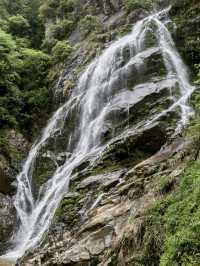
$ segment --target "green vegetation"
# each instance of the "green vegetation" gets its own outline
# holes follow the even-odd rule
[[[157,241],[153,237],[154,247],[156,243],[156,249],[154,254],[157,254],[157,259],[147,265],[175,266],[178,265],[200,265],[200,261],[199,250],[200,246],[199,227],[200,203],[200,159],[190,165],[190,166],[181,178],[180,184],[173,193],[162,199],[149,211],[148,218],[146,222],[146,228],[147,226],[145,237],[149,235],[153,238],[152,231],[163,233],[157,234]],[[149,258],[151,251],[150,250],[144,254]]]
[[[39,50],[44,30],[38,15],[38,9],[40,4],[40,0],[26,1],[2,1],[0,3],[1,8],[0,15],[0,93],[0,130],[7,128],[14,128],[23,132],[24,133],[29,132],[29,137],[31,137],[30,128],[34,129],[37,125],[35,118],[40,114],[43,107],[48,108],[50,101],[48,87],[48,83],[46,79],[51,62],[51,58],[43,52]],[[33,129],[31,133],[35,133]]]
[[[73,20],[74,21],[79,15],[80,17],[81,5],[82,5],[80,1],[81,0],[48,0],[44,1],[44,0],[42,2],[42,4],[39,9],[40,16],[44,21],[53,20],[57,17],[58,19],[58,16],[61,20],[69,18]]]
[[[63,222],[69,226],[73,226],[77,225],[80,218],[80,216],[79,212],[82,206],[79,202],[83,197],[84,196],[79,195],[78,196],[74,198],[64,199],[63,200],[61,203],[61,204],[57,210],[56,215],[56,217],[59,222]]]
[[[71,54],[72,50],[73,50],[68,41],[59,41],[53,48],[52,50],[54,62],[61,62],[66,59],[67,59],[70,54]]]
[[[129,12],[137,8],[143,8],[148,9],[152,7],[152,2],[154,1],[150,0],[124,0],[124,4],[127,11]]]
[[[196,74],[196,79],[195,84],[198,86],[200,86],[200,63],[198,64],[196,64],[195,67],[197,75]]]
[[[31,137],[36,133],[48,116],[50,112],[51,106],[50,87],[57,77],[62,69],[62,65],[69,57],[73,50],[68,38],[74,29],[79,27],[84,39],[86,35],[91,35],[89,52],[93,55],[95,49],[98,49],[99,43],[103,40],[98,40],[97,36],[103,33],[100,21],[96,16],[90,14],[90,9],[88,5],[83,8],[81,0],[8,0],[8,1],[0,0],[0,98],[0,129],[11,128],[18,130]],[[59,67],[55,67],[58,63]]]
[[[199,1],[195,0],[186,0],[182,1],[172,0],[170,1],[173,5],[171,11],[171,15],[177,26],[176,33],[176,41],[179,51],[181,52],[187,63],[195,71],[195,65],[200,63],[200,48],[199,50],[200,43],[200,36],[199,17],[200,8]]]
[[[0,101],[0,124],[2,129],[9,126],[23,128],[25,122],[31,124],[33,121],[35,109],[36,106],[39,110],[46,102],[42,100],[42,97],[48,89],[46,84],[45,77],[47,73],[50,62],[50,58],[45,53],[29,48],[21,48],[16,41],[10,34],[0,30],[0,86],[1,90]]]
[[[100,20],[96,17],[91,15],[89,15],[85,16],[82,20],[81,18],[79,25],[80,23],[80,29],[83,35],[84,36],[85,36],[90,33],[93,32],[100,32],[102,29]]]
[[[21,15],[15,15],[17,16],[13,16],[9,17],[8,22],[8,24],[9,32],[14,35],[25,36],[29,33],[29,30],[30,26],[28,21]]]
[[[54,39],[60,40],[64,40],[63,39],[68,37],[68,35],[72,32],[73,28],[73,22],[69,20],[65,19],[66,20],[63,20],[56,24],[51,26],[49,30],[50,32],[50,37]]]

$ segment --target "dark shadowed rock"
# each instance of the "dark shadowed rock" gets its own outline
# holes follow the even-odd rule
[[[0,233],[1,237],[0,248],[0,252],[5,251],[8,246],[7,247],[7,243],[9,239],[12,235],[16,224],[16,212],[13,203],[13,199],[8,196],[3,196],[5,195],[0,194]]]

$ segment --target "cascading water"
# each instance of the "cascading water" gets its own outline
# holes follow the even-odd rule
[[[21,172],[17,177],[18,183],[18,189],[15,201],[15,204],[20,223],[18,230],[14,237],[15,248],[0,258],[16,261],[19,258],[23,256],[25,252],[39,244],[42,238],[49,227],[58,206],[63,197],[67,191],[69,182],[76,168],[86,161],[93,161],[99,157],[102,153],[116,138],[120,138],[119,133],[114,132],[108,141],[102,141],[103,138],[104,128],[112,128],[112,123],[106,118],[115,113],[120,112],[120,108],[128,107],[135,104],[139,98],[143,97],[142,93],[148,93],[150,83],[143,84],[143,89],[142,91],[136,81],[134,88],[130,89],[128,83],[129,78],[134,79],[133,74],[133,68],[137,70],[138,76],[143,70],[143,66],[147,57],[154,53],[160,52],[164,62],[165,67],[167,71],[165,79],[170,87],[173,101],[168,108],[153,116],[145,123],[147,125],[152,123],[168,113],[180,109],[181,117],[177,129],[180,130],[189,120],[193,114],[193,110],[189,105],[188,101],[194,89],[190,84],[187,69],[176,49],[170,33],[165,25],[168,9],[155,14],[151,15],[137,23],[130,34],[112,44],[103,53],[100,57],[95,59],[87,68],[80,78],[77,86],[73,92],[69,100],[57,110],[42,133],[41,137],[35,142],[31,149]],[[68,133],[68,139],[66,139],[66,150],[70,155],[61,166],[57,165],[57,169],[47,183],[40,188],[40,192],[37,198],[34,198],[32,190],[32,180],[35,164],[40,152],[46,145],[50,138],[54,138],[63,128],[65,124],[71,122],[71,118],[74,113],[73,120],[73,124]],[[146,38],[150,32],[156,40],[155,44],[150,47],[146,44]],[[124,52],[128,48],[128,59],[124,57]],[[177,94],[177,87],[174,83],[178,84],[178,88],[179,92]],[[155,91],[159,89],[152,87]],[[162,80],[159,85],[162,87]],[[123,135],[126,134],[124,128]]]

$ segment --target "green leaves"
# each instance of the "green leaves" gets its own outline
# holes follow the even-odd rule
[[[30,29],[30,26],[28,21],[23,16],[18,14],[19,15],[9,17],[8,21],[9,27],[9,32],[13,34],[14,35],[23,36],[28,34]]]
[[[2,53],[8,53],[13,50],[16,49],[16,45],[14,40],[13,39],[11,35],[5,32],[0,29],[0,52],[2,56]]]
[[[54,25],[53,25],[49,28],[49,32],[51,39],[55,39],[60,40],[66,39],[72,31],[73,29],[73,25],[74,25],[72,21],[67,19],[65,19]]]
[[[80,0],[46,0],[48,1],[44,1],[40,8],[39,12],[41,17],[44,21],[48,21],[49,20],[54,19],[57,17],[64,19],[68,18],[68,17],[74,13],[78,13],[76,11],[81,7],[82,3],[80,3]]]
[[[46,77],[51,61],[50,56],[41,51],[33,49],[21,47],[12,37],[11,35],[0,30],[0,128],[7,127],[14,127],[23,125],[24,120],[30,124],[33,117],[33,112],[39,112],[41,107],[43,104],[47,105],[48,99],[49,101]]]
[[[162,241],[160,246],[157,247],[153,254],[158,252],[158,259],[161,258],[159,263],[149,264],[148,265],[172,266],[179,265],[196,266],[200,265],[200,257],[199,253],[200,245],[200,237],[199,233],[200,227],[200,159],[197,159],[197,161],[193,162],[182,175],[180,178],[180,184],[172,194],[168,194],[166,197],[162,197],[160,201],[155,204],[152,209],[148,211],[148,216],[146,232],[149,232],[150,237],[154,236],[154,231],[159,232],[158,237],[159,241]],[[152,246],[147,253],[148,257],[152,255]]]
[[[14,128],[18,127],[24,131],[29,129],[40,122],[36,121],[35,117],[40,116],[39,114],[44,106],[48,108],[50,100],[49,94],[47,77],[49,69],[51,65],[51,57],[39,50],[44,36],[44,26],[39,16],[39,8],[41,4],[41,0],[0,0],[0,129],[8,127]],[[57,5],[55,1],[48,1],[52,6]]]
[[[38,75],[42,75],[47,72],[46,71],[50,64],[50,56],[49,56],[43,52],[38,50],[28,48],[25,48],[21,49],[21,57],[23,62],[22,71],[26,73],[29,79],[34,75],[34,76],[38,74]]]
[[[63,62],[65,60],[66,60],[73,50],[73,49],[70,45],[68,41],[58,41],[56,45],[54,46],[52,50],[53,58],[54,63]]]
[[[85,36],[91,32],[93,31],[96,32],[101,32],[102,30],[102,26],[100,21],[98,17],[90,15],[86,15],[83,19],[81,19],[79,23],[80,27],[80,30],[83,36]]]
[[[140,8],[148,9],[152,7],[152,2],[154,1],[150,0],[124,0],[125,7],[128,12],[130,12],[135,9]]]

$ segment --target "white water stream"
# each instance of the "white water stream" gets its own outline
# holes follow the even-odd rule
[[[180,107],[181,111],[181,118],[178,125],[179,129],[187,123],[193,114],[193,111],[188,102],[190,96],[194,89],[189,82],[188,71],[175,46],[170,33],[165,25],[168,9],[152,15],[136,23],[130,34],[115,42],[90,64],[80,78],[77,87],[73,92],[69,100],[55,112],[41,136],[34,144],[31,149],[21,172],[17,177],[18,183],[18,189],[15,201],[15,204],[20,222],[19,228],[14,237],[14,243],[15,247],[0,258],[16,261],[19,258],[23,256],[26,251],[38,245],[49,228],[57,208],[68,189],[68,185],[73,172],[80,164],[92,158],[93,159],[98,157],[108,144],[102,144],[102,130],[105,125],[106,118],[108,114],[121,108],[119,106],[128,105],[135,101],[135,95],[133,91],[126,94],[126,78],[123,78],[123,72],[130,72],[131,66],[136,65],[139,69],[143,62],[143,56],[156,49],[160,50],[168,73],[166,78],[170,80],[175,77],[179,85],[179,97],[174,96],[174,103],[166,110],[154,117],[152,121],[147,121],[148,124],[159,119],[163,115]],[[58,131],[62,131],[63,123],[70,123],[70,115],[73,109],[79,110],[76,120],[76,126],[72,131],[67,141],[71,155],[64,164],[58,167],[47,183],[41,189],[42,193],[35,200],[32,190],[32,177],[36,160],[39,153],[49,139],[53,137]],[[145,47],[145,41],[150,29],[153,32],[157,40],[157,47]],[[123,66],[123,51],[125,47],[129,47],[130,57],[128,61]],[[172,91],[172,95],[177,95],[177,92]],[[119,83],[125,86],[117,86]]]

